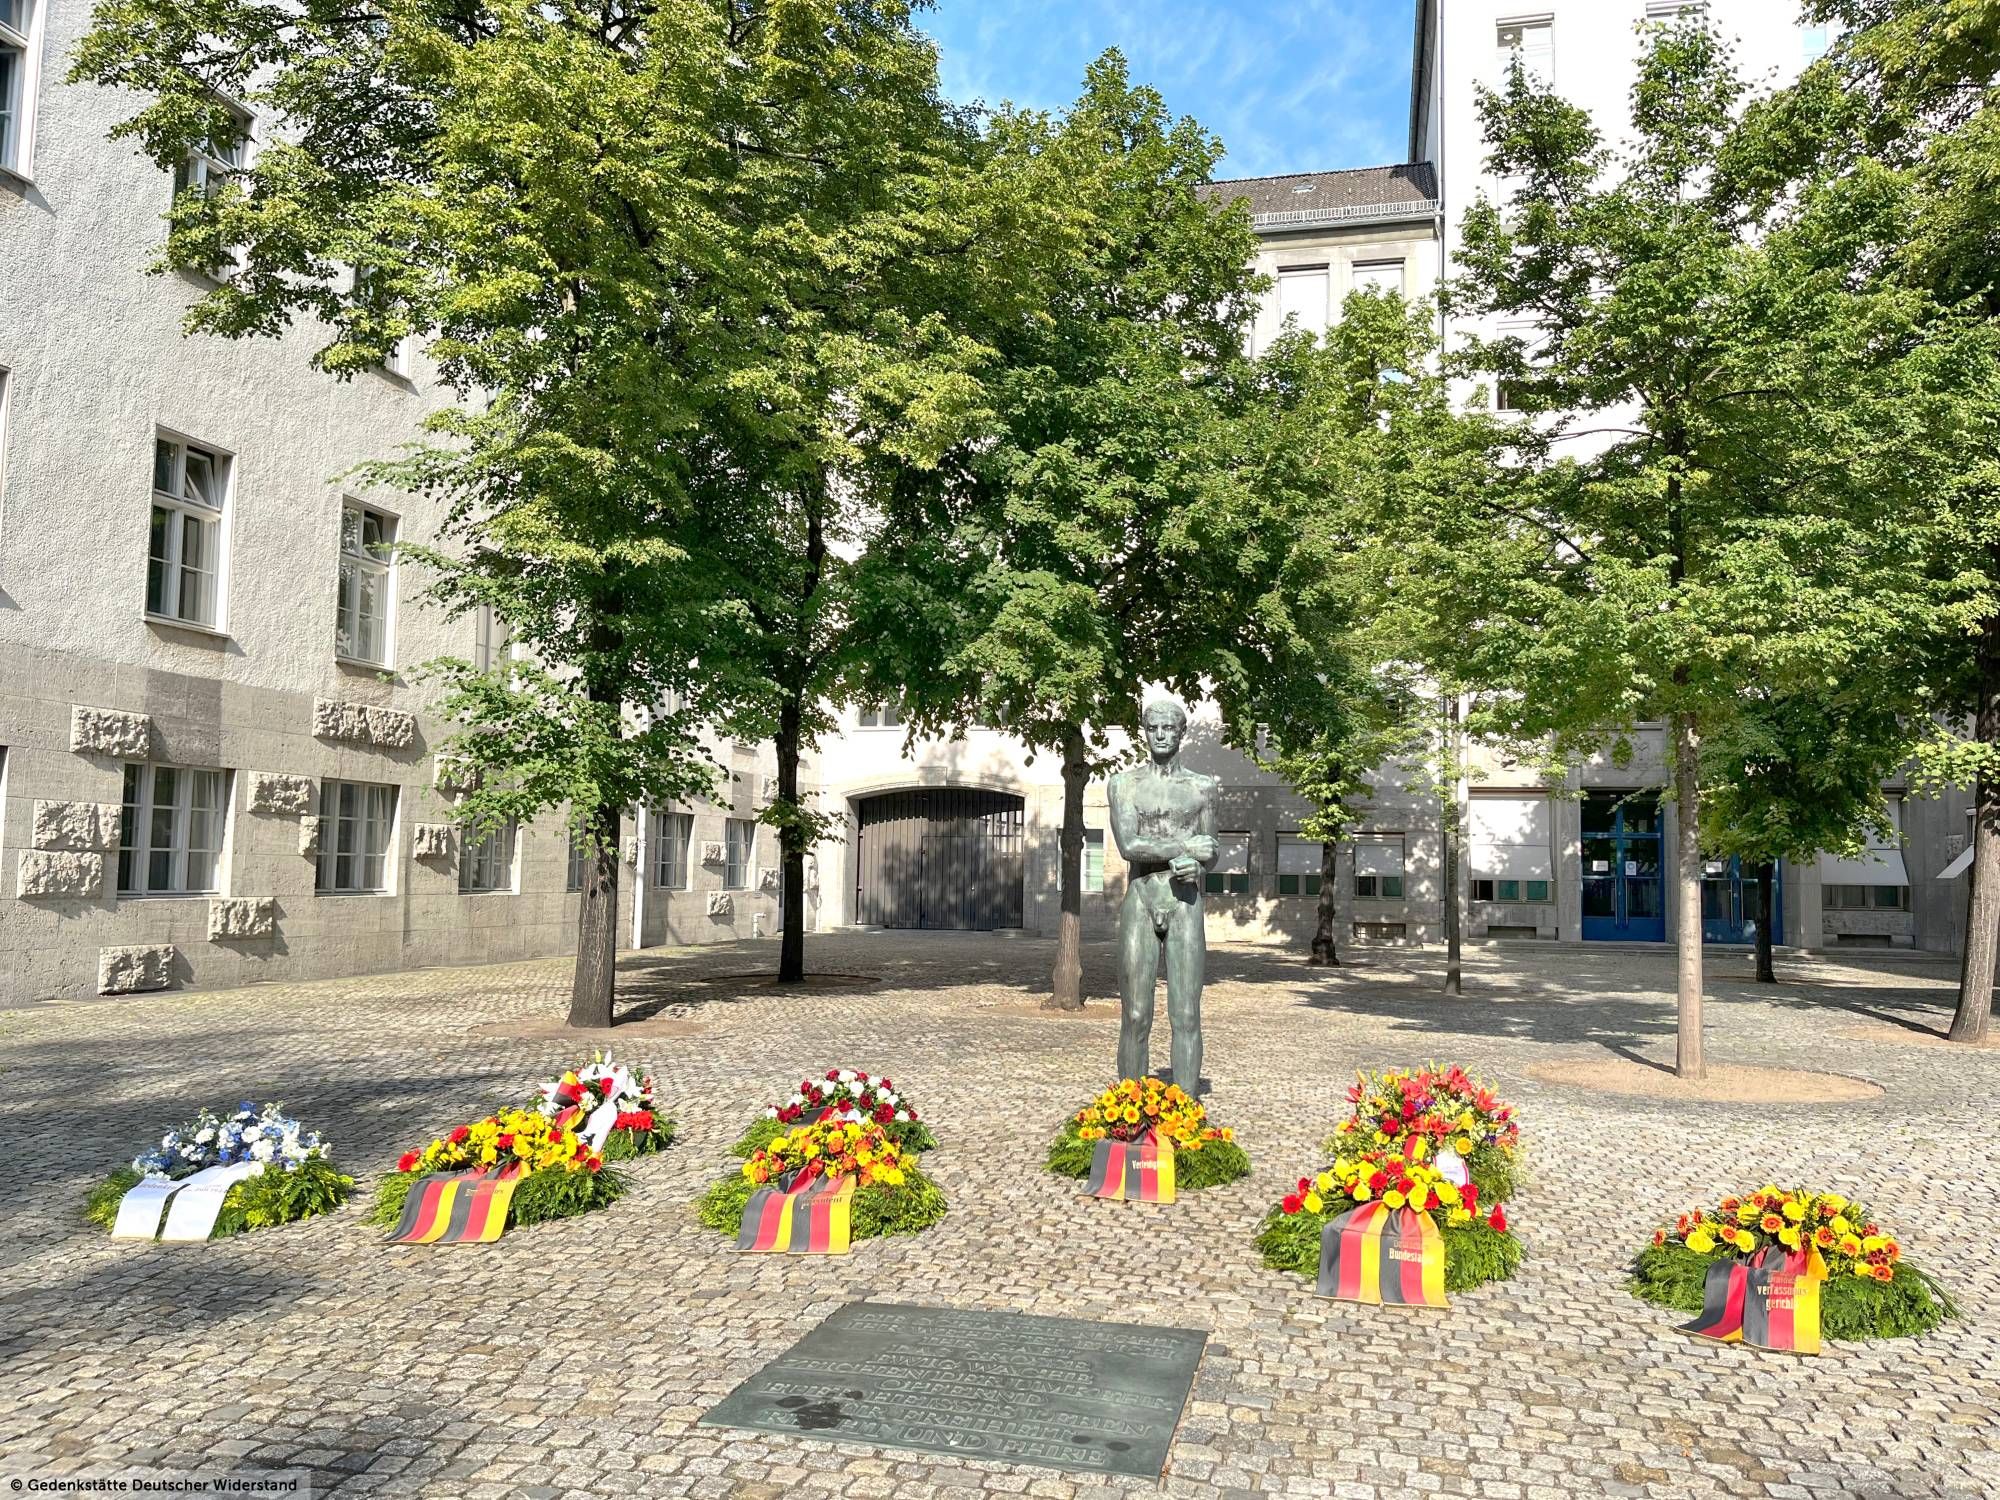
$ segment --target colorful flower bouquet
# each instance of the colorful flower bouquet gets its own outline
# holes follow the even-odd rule
[[[1672,1228],[1659,1227],[1637,1257],[1630,1289],[1643,1300],[1699,1314],[1709,1267],[1721,1261],[1749,1261],[1770,1248],[1791,1254],[1816,1252],[1827,1274],[1819,1296],[1820,1329],[1827,1338],[1850,1340],[1907,1336],[1927,1332],[1958,1313],[1954,1302],[1929,1274],[1904,1259],[1899,1243],[1883,1231],[1866,1205],[1838,1193],[1785,1190],[1768,1184],[1751,1195],[1723,1197],[1714,1210],[1693,1209],[1678,1216]]]
[[[1347,1094],[1352,1111],[1323,1146],[1335,1156],[1391,1152],[1417,1162],[1433,1160],[1448,1150],[1462,1160],[1471,1180],[1489,1203],[1505,1202],[1515,1195],[1520,1131],[1512,1109],[1460,1066],[1440,1067],[1433,1063],[1420,1069],[1359,1075]]]
[[[202,1109],[192,1121],[163,1135],[158,1145],[140,1154],[96,1186],[86,1200],[85,1217],[107,1229],[113,1228],[124,1195],[145,1180],[181,1181],[209,1168],[257,1162],[263,1170],[233,1183],[224,1197],[209,1236],[213,1238],[308,1218],[338,1207],[352,1191],[355,1181],[332,1166],[330,1143],[284,1114],[280,1103],[258,1106],[246,1100],[227,1117]]]
[[[627,1184],[621,1174],[606,1167],[603,1154],[593,1149],[574,1126],[534,1109],[509,1108],[479,1121],[460,1125],[420,1150],[407,1152],[398,1160],[396,1172],[378,1186],[369,1221],[387,1228],[397,1224],[410,1190],[427,1175],[484,1169],[519,1175],[507,1207],[505,1227],[521,1227],[607,1207],[623,1193]]]
[[[756,1189],[776,1182],[796,1189],[823,1178],[852,1178],[856,1184],[851,1205],[851,1238],[915,1233],[938,1222],[946,1212],[945,1196],[916,1166],[916,1151],[893,1140],[886,1128],[872,1121],[825,1119],[797,1124],[752,1150],[740,1170],[715,1183],[696,1205],[700,1223],[733,1236],[739,1234],[746,1205]]]
[[[1489,1201],[1475,1181],[1457,1182],[1433,1163],[1411,1160],[1397,1149],[1381,1147],[1339,1158],[1314,1177],[1303,1177],[1267,1215],[1256,1242],[1267,1266],[1317,1277],[1325,1225],[1360,1205],[1378,1200],[1390,1210],[1407,1208],[1427,1215],[1443,1237],[1445,1291],[1460,1291],[1513,1276],[1522,1254],[1500,1201]]]
[[[803,1080],[795,1093],[782,1103],[769,1106],[734,1145],[735,1154],[747,1158],[798,1125],[827,1119],[859,1123],[873,1123],[907,1151],[922,1152],[936,1148],[936,1139],[920,1119],[914,1105],[893,1087],[891,1079],[874,1077],[864,1071],[838,1068],[829,1070],[820,1078]]]
[[[634,1073],[603,1055],[564,1072],[557,1080],[540,1086],[539,1112],[558,1124],[576,1130],[606,1162],[623,1162],[661,1149],[673,1141],[675,1122],[663,1118],[656,1108],[654,1079],[650,1073]]]
[[[1097,1142],[1108,1139],[1134,1143],[1155,1129],[1173,1147],[1176,1188],[1191,1191],[1234,1181],[1251,1171],[1247,1153],[1235,1143],[1233,1129],[1210,1127],[1203,1106],[1176,1085],[1150,1078],[1121,1080],[1067,1120],[1049,1148],[1045,1169],[1062,1177],[1083,1178],[1089,1173]]]

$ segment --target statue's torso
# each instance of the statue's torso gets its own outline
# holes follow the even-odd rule
[[[1136,834],[1145,839],[1184,839],[1200,831],[1203,808],[1211,796],[1216,779],[1178,767],[1163,775],[1148,763],[1113,775],[1107,792],[1116,805],[1130,810]],[[1166,864],[1137,860],[1131,867],[1126,897],[1162,915],[1179,905],[1200,905],[1201,881],[1175,883]]]

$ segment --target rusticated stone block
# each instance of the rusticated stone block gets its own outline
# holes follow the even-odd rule
[[[701,861],[704,865],[723,864],[726,860],[726,851],[723,843],[719,841],[704,841],[701,846]]]
[[[710,891],[707,896],[707,914],[712,917],[727,917],[733,915],[733,900],[731,894],[725,891]]]
[[[282,773],[252,771],[249,780],[249,806],[251,812],[290,815],[302,815],[310,812],[315,804],[315,785],[311,777]]]
[[[97,754],[128,759],[146,759],[151,747],[151,720],[147,715],[126,713],[77,705],[72,705],[70,747],[73,752]]]
[[[449,859],[453,851],[453,827],[449,824],[427,823],[413,824],[413,857],[421,860],[438,859]]]
[[[105,864],[103,855],[95,852],[32,851],[22,852],[19,865],[19,894],[22,899],[95,897],[103,888]]]
[[[308,815],[300,819],[298,849],[303,857],[316,858],[319,853],[323,822],[319,815]]]
[[[456,795],[476,790],[481,782],[480,768],[461,757],[439,755],[433,761],[433,787],[446,795]]]
[[[777,868],[768,868],[759,872],[759,890],[766,894],[777,895],[781,889],[782,871]]]
[[[314,699],[313,732],[316,737],[350,741],[394,749],[404,748],[415,742],[416,722],[413,716],[396,710],[323,699]]]
[[[32,846],[39,850],[106,851],[117,849],[122,809],[119,805],[89,802],[45,801],[37,799],[34,804]]]
[[[163,989],[169,987],[176,948],[171,944],[109,947],[100,949],[98,983],[98,994],[120,994]]]
[[[211,941],[274,936],[277,931],[277,901],[273,898],[211,898],[208,910],[208,936]]]
[[[635,836],[626,836],[621,843],[621,860],[626,865],[636,867],[639,861],[639,839]]]

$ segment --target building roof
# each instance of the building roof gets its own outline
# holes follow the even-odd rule
[[[1220,201],[1244,201],[1259,229],[1311,226],[1324,223],[1429,218],[1437,208],[1437,178],[1430,162],[1415,162],[1349,170],[1221,180],[1203,188],[1204,195]]]

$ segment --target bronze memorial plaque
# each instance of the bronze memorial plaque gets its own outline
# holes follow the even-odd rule
[[[755,1429],[1070,1470],[1158,1478],[1208,1338],[1202,1331],[999,1312],[857,1301],[843,1306],[701,1418],[700,1425]]]

